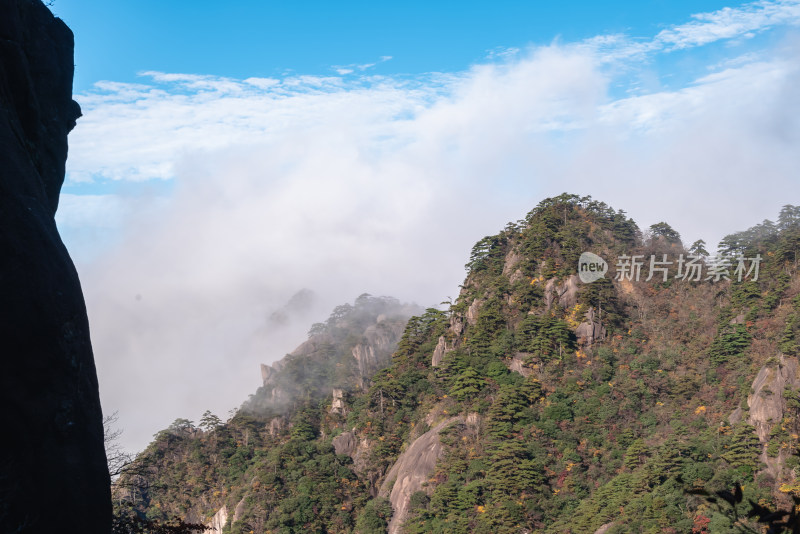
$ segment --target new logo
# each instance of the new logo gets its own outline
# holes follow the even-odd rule
[[[590,252],[583,252],[579,258],[578,267],[578,273],[580,280],[584,283],[590,283],[603,278],[608,270],[608,265],[602,257]]]

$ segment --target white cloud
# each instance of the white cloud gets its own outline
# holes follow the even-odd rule
[[[724,70],[700,77],[689,87],[614,100],[610,96],[615,71],[608,69],[607,50],[621,40],[610,38],[602,46],[556,45],[530,50],[504,62],[478,65],[465,72],[409,78],[383,76],[251,78],[245,80],[181,74],[148,73],[149,82],[137,84],[103,83],[93,93],[79,96],[85,115],[70,138],[70,181],[103,175],[119,181],[173,179],[174,189],[151,196],[64,197],[58,221],[71,243],[102,225],[117,229],[115,245],[79,264],[86,293],[105,409],[120,412],[130,446],[141,448],[156,430],[180,416],[196,417],[207,408],[224,413],[258,386],[258,363],[271,361],[297,345],[309,323],[331,307],[366,291],[431,304],[456,295],[470,247],[479,238],[520,217],[544,197],[567,191],[590,195],[629,211],[643,226],[667,219],[690,241],[702,237],[713,244],[726,232],[742,229],[776,213],[779,206],[800,193],[794,173],[799,166],[800,117],[796,94],[800,61],[793,45],[728,63]],[[266,316],[304,286],[320,294],[316,315],[264,335]]]
[[[788,24],[797,25],[800,21],[800,2],[796,0],[778,0],[774,1],[763,0],[749,3],[737,8],[728,7],[712,12],[692,15],[694,21],[663,30],[656,36],[655,41],[671,49],[682,49],[707,44],[722,39],[729,39],[742,36],[750,36],[778,25]]]
[[[352,74],[356,72],[362,72],[372,68],[381,63],[391,60],[393,56],[384,55],[374,62],[362,64],[352,64],[341,66],[333,66],[334,71],[341,76]]]
[[[691,22],[672,26],[661,31],[652,39],[633,38],[624,34],[608,34],[595,36],[573,45],[579,48],[586,49],[594,53],[602,63],[614,64],[618,67],[630,69],[632,61],[646,61],[656,54],[689,49],[721,41],[735,42],[752,38],[759,34],[779,26],[794,27],[800,25],[800,0],[761,0],[733,8],[727,7],[716,11],[694,14]]]

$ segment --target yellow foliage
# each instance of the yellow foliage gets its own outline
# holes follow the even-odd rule
[[[791,493],[796,495],[800,494],[800,482],[796,482],[791,484],[785,483],[779,487],[779,491],[786,493]]]
[[[485,506],[481,505],[480,504],[477,508],[478,513],[485,513],[486,509],[485,510]]]
[[[573,329],[577,328],[583,320],[583,318],[586,312],[586,304],[579,303],[572,307],[567,314],[565,320],[569,325]]]
[[[694,413],[697,415],[702,414],[706,412],[706,406],[700,406],[698,407],[697,407]]]

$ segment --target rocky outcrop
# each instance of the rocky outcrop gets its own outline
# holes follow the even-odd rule
[[[478,314],[481,303],[478,299],[474,299],[472,303],[468,308],[466,312],[466,318],[469,325],[475,325],[477,321]]]
[[[275,370],[270,366],[265,364],[261,364],[260,369],[261,369],[262,383],[264,385],[269,385],[273,383],[274,379],[277,374]]]
[[[749,414],[748,423],[755,427],[760,440],[764,443],[768,442],[771,429],[774,425],[782,420],[786,404],[783,394],[784,389],[788,385],[794,388],[800,387],[800,377],[798,377],[798,363],[796,358],[781,356],[761,368],[752,385],[752,393],[748,398]]]
[[[509,283],[513,285],[514,284],[524,279],[525,278],[524,274],[521,269],[516,269],[509,277]]]
[[[511,284],[523,279],[524,275],[522,271],[518,266],[524,258],[524,255],[512,248],[505,256],[502,274],[508,277]]]
[[[280,434],[286,427],[286,420],[283,416],[279,416],[271,419],[267,426],[268,431],[270,435],[274,437]]]
[[[440,336],[437,343],[432,356],[431,366],[438,367],[443,359],[446,353],[454,349],[452,347],[448,347],[445,336]]]
[[[525,366],[525,359],[531,355],[528,353],[519,352],[514,354],[511,358],[506,361],[506,364],[510,371],[516,372],[522,375],[526,378],[531,375],[533,371],[528,367]]]
[[[345,400],[345,391],[342,389],[333,388],[332,393],[332,404],[329,413],[336,414],[344,416],[347,412],[347,408]]]
[[[368,468],[370,452],[369,441],[365,438],[359,440],[354,431],[347,431],[333,438],[332,443],[336,454],[349,456],[353,461],[353,467],[354,471],[360,474],[365,474]],[[378,475],[373,473],[368,477],[372,486],[374,485]],[[371,487],[371,495],[375,495],[374,488],[375,487]]]
[[[467,414],[465,421],[466,426],[477,435],[479,434],[482,423],[482,419],[481,415],[476,412],[472,412]]]
[[[412,494],[423,489],[423,484],[429,479],[442,452],[443,447],[439,439],[440,432],[447,426],[460,419],[455,417],[444,420],[415,440],[399,457],[387,474],[378,494],[389,498],[394,511],[388,530],[388,534],[396,534],[400,532],[401,527],[407,516],[410,499]]]
[[[203,534],[221,534],[228,520],[228,516],[227,507],[223,505],[215,514],[212,519],[209,523],[207,529],[203,531]]]
[[[514,249],[511,249],[506,255],[504,259],[504,263],[503,267],[502,274],[507,276],[511,273],[516,270],[517,265],[524,259],[524,256]]]
[[[352,350],[352,354],[357,363],[358,369],[358,387],[365,390],[368,386],[368,381],[377,371],[386,367],[391,363],[391,356],[405,328],[406,321],[397,321],[379,317],[377,322],[366,329],[363,335],[363,341],[355,345]]]
[[[234,514],[232,519],[232,523],[239,521],[243,516],[245,511],[246,497],[242,497],[236,506],[234,510]]]
[[[455,314],[450,318],[450,325],[449,329],[455,337],[459,337],[463,333],[465,326],[461,317]]]
[[[352,456],[356,449],[358,442],[357,438],[353,432],[345,432],[333,438],[332,443],[335,449],[335,453],[341,455]]]
[[[579,324],[575,332],[577,339],[579,345],[591,345],[605,338],[606,330],[596,316],[594,309],[590,307],[586,313],[583,322]]]
[[[78,275],[58,233],[54,218],[64,177],[68,136],[81,112],[72,98],[73,33],[38,0],[0,0],[0,252],[0,286],[2,290],[3,317],[0,323],[0,352],[3,356],[3,369],[0,375],[0,426],[4,436],[0,466],[0,523],[2,531],[33,533],[57,531],[104,534],[110,530],[111,510],[110,484],[103,443],[102,416],[86,311]]]
[[[778,478],[785,464],[787,451],[781,450],[777,457],[770,457],[766,451],[770,433],[773,427],[782,421],[786,407],[786,401],[783,393],[785,388],[789,386],[794,389],[800,387],[799,369],[797,358],[781,355],[777,358],[772,358],[763,366],[754,380],[751,387],[752,393],[748,397],[749,414],[748,423],[755,427],[756,432],[763,446],[761,460],[766,466],[766,470],[774,479]]]
[[[334,388],[342,393],[356,389],[368,390],[370,379],[375,373],[391,364],[391,357],[404,331],[409,313],[419,310],[413,306],[395,306],[392,314],[376,314],[369,324],[357,323],[357,327],[344,323],[341,327],[347,333],[323,331],[315,334],[282,359],[270,365],[260,364],[263,387],[255,398],[245,403],[245,409],[258,412],[284,413],[300,395],[299,391],[310,386],[301,375],[312,367],[324,368],[339,358],[345,358],[348,352],[353,356],[352,365],[344,360],[335,364],[351,370],[346,377],[338,377],[336,382],[323,379],[315,380],[311,386],[316,396],[323,397],[331,392]],[[345,409],[335,397],[331,413],[345,414]]]
[[[576,275],[571,275],[558,285],[554,277],[546,282],[544,292],[545,304],[548,309],[556,302],[563,308],[568,308],[577,304],[577,296],[579,285],[579,277]]]

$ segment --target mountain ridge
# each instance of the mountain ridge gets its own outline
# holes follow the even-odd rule
[[[466,279],[457,300],[446,310],[431,308],[409,319],[389,366],[379,371],[338,410],[331,410],[334,397],[297,406],[287,425],[275,431],[241,413],[224,426],[198,435],[157,439],[142,458],[174,456],[155,478],[167,487],[178,473],[202,478],[218,488],[218,497],[192,484],[196,495],[179,505],[168,495],[151,492],[140,513],[184,512],[201,501],[206,520],[224,504],[229,511],[242,502],[241,513],[223,527],[223,532],[589,532],[728,532],[743,521],[756,528],[758,506],[788,511],[800,493],[796,480],[799,400],[792,373],[800,339],[800,291],[796,255],[800,242],[797,207],[785,206],[777,223],[726,237],[720,248],[729,259],[763,257],[760,276],[726,280],[678,278],[678,259],[694,255],[666,222],[643,231],[626,215],[590,198],[567,194],[543,201],[523,219],[478,242],[470,254]],[[619,257],[674,259],[661,278],[627,279]],[[577,282],[578,258],[587,250],[609,260],[608,276],[587,284]],[[700,496],[730,490],[738,484],[744,487],[739,519],[726,506]],[[210,455],[222,453],[214,441],[230,434],[228,458],[215,464]],[[403,454],[422,442],[432,455],[418,463]],[[407,473],[400,478],[410,491],[395,491],[388,473]],[[708,258],[700,260],[707,273],[720,267]]]

